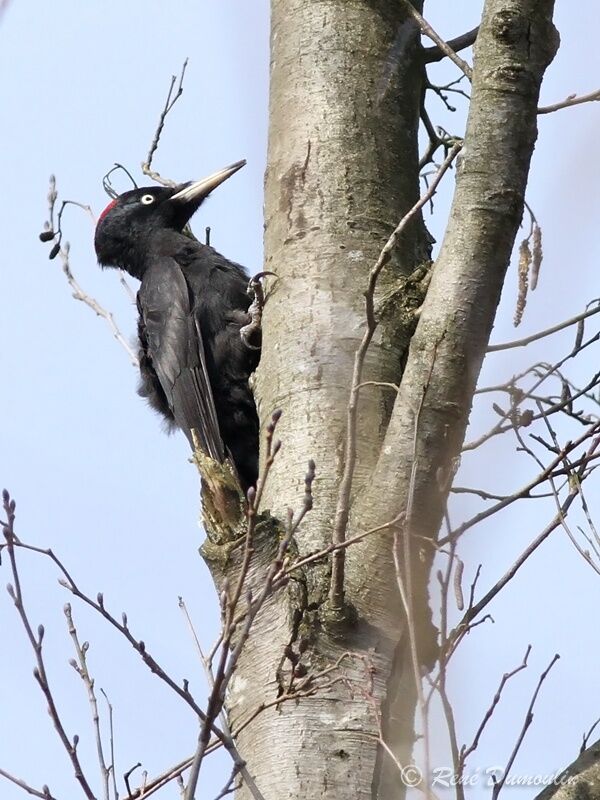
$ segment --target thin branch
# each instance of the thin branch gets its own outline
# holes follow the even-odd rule
[[[95,225],[95,218],[89,205],[84,204],[69,200],[63,201],[55,223],[56,202],[58,198],[55,175],[51,175],[48,195],[49,217],[39,238],[45,242],[57,239],[49,254],[49,258],[53,259],[59,256],[62,264],[62,270],[73,293],[73,298],[87,305],[96,315],[105,320],[113,336],[126,352],[133,366],[139,366],[138,358],[117,324],[112,313],[105,309],[98,301],[83,290],[73,274],[70,263],[70,246],[68,242],[62,243],[62,216],[65,209],[68,205],[75,205],[87,212]],[[135,302],[135,296],[121,274],[120,280],[131,299]]]
[[[527,391],[519,389],[519,403],[528,398],[550,377],[560,377],[560,370],[566,362],[578,355],[583,351],[600,340],[600,331],[583,343],[576,342],[576,347],[568,354],[552,365],[544,363],[534,365],[526,370],[517,378],[513,378],[510,383],[514,385],[515,381],[522,378],[531,373],[537,378],[532,387]],[[507,425],[502,424],[516,412],[516,404],[508,411],[504,413],[500,411],[501,419],[488,431],[479,437],[464,444],[462,450],[463,452],[476,449],[494,437],[514,428],[513,420]],[[587,392],[594,388],[600,379],[600,371],[592,379],[587,385],[574,396],[568,397],[553,406],[551,410],[554,413],[570,406],[576,396],[587,396]],[[540,418],[540,415],[532,415],[528,423]]]
[[[553,460],[542,470],[538,476],[516,492],[497,503],[493,506],[478,513],[440,540],[439,545],[444,546],[450,541],[457,538],[470,528],[521,498],[529,496],[531,490],[547,480],[563,461],[565,456],[571,453],[577,448],[600,431],[600,420],[591,428],[587,430],[577,439],[572,442],[568,442],[559,452]],[[587,454],[580,460],[587,465],[591,459]]]
[[[494,696],[491,704],[485,713],[470,745],[461,747],[459,762],[459,776],[462,775],[466,760],[470,754],[474,752],[477,748],[481,737],[496,708],[500,701],[503,690],[510,679],[519,672],[527,668],[528,657],[531,651],[531,645],[528,645],[525,655],[521,664],[511,671],[503,674],[499,686]]]
[[[406,517],[403,511],[394,519],[349,538],[338,544],[331,543],[323,549],[292,562],[287,566],[283,575],[275,577],[275,585],[284,578],[286,579],[293,572],[299,569],[302,569],[326,557],[338,549],[345,549],[369,536],[392,528],[402,523]]]
[[[492,600],[506,585],[529,558],[556,528],[560,526],[570,506],[577,495],[577,489],[573,489],[561,505],[560,510],[546,527],[528,546],[505,574],[484,596],[480,601],[468,609],[460,622],[449,636],[449,640],[456,638],[461,632]]]
[[[477,27],[465,33],[446,42],[446,46],[456,53],[471,46],[475,43],[479,30],[479,25]],[[429,63],[438,62],[447,56],[446,52],[436,45],[432,47],[424,48],[423,53],[423,59],[424,63]]]
[[[600,313],[600,304],[596,307],[588,310],[542,331],[520,339],[504,343],[488,346],[486,353],[503,351],[519,347],[523,347],[548,336],[565,329],[599,313]]]
[[[203,651],[184,600],[180,596],[179,601],[179,605],[184,615],[193,638],[211,690],[214,691],[215,681],[211,666]],[[239,775],[246,783],[249,787],[256,787],[256,792],[251,788],[251,793],[256,797],[261,797],[253,779],[243,761],[234,759],[233,775]],[[234,741],[225,712],[222,710],[220,714],[221,725],[224,733]],[[189,759],[189,767],[193,766],[195,756]],[[210,749],[207,747],[206,752]]]
[[[596,90],[588,94],[580,96],[574,94],[570,95],[564,100],[548,106],[538,108],[538,114],[543,114],[552,113],[558,110],[585,103],[600,101],[600,90]]]
[[[448,663],[452,653],[445,650],[444,645],[447,639],[448,625],[448,604],[450,584],[454,560],[456,559],[456,543],[451,541],[445,573],[438,571],[438,579],[441,591],[440,616],[440,639],[441,643],[438,675],[436,682],[430,681],[431,689],[426,700],[426,709],[429,714],[430,704],[436,688],[440,697],[448,731],[454,773],[459,776],[459,752],[458,741],[454,711],[448,695],[446,679]],[[456,783],[456,800],[464,800],[465,794],[463,784],[459,779]],[[451,525],[447,507],[445,513],[445,520],[448,531]]]
[[[430,366],[423,388],[414,423],[412,462],[410,479],[407,499],[405,524],[394,529],[393,555],[396,580],[406,618],[413,674],[423,729],[425,774],[430,775],[430,752],[429,719],[423,688],[421,673],[421,665],[417,645],[417,630],[414,612],[412,579],[413,559],[411,551],[412,530],[411,530],[414,506],[414,497],[419,459],[418,447],[420,422],[423,408],[433,373],[440,339],[435,343]],[[400,536],[402,540],[402,554],[404,562],[404,573],[401,569],[399,540]],[[428,784],[425,791],[428,798],[431,794],[431,788]]]
[[[206,714],[196,702],[190,692],[188,687],[182,688],[173,680],[149,653],[143,640],[136,639],[129,629],[127,615],[123,612],[121,624],[105,607],[103,594],[98,592],[97,601],[95,601],[80,589],[62,562],[51,549],[45,549],[19,541],[14,539],[14,547],[35,552],[49,558],[64,576],[58,580],[61,585],[93,609],[118,630],[140,656],[147,667],[165,683],[182,699],[189,705],[201,720],[206,720]],[[234,743],[213,722],[212,731],[230,753],[237,753]]]
[[[132,794],[130,787],[129,779],[135,770],[141,767],[141,762],[137,762],[134,766],[124,773],[123,778],[128,793],[130,797]]]
[[[79,738],[76,734],[71,742],[66,732],[59,714],[48,680],[43,656],[42,645],[44,634],[44,626],[39,624],[36,635],[33,630],[24,606],[20,577],[16,559],[15,548],[21,545],[16,538],[14,530],[15,511],[16,505],[7,491],[3,489],[3,508],[7,518],[7,523],[2,526],[12,572],[14,585],[9,584],[7,588],[16,608],[34,653],[36,662],[34,676],[42,691],[48,705],[48,712],[62,744],[72,764],[75,776],[87,800],[97,800],[84,774],[77,752]]]
[[[450,491],[453,494],[469,494],[477,496],[482,499],[488,501],[504,501],[513,497],[513,495],[497,495],[478,488],[468,487],[453,486]],[[553,496],[552,492],[548,492],[537,494],[532,494],[529,491],[518,499],[539,499]]]
[[[600,575],[600,569],[593,561],[589,553],[582,548],[571,530],[564,516],[561,520],[562,526],[575,548],[589,565]],[[567,456],[563,460],[565,469],[568,470],[569,482],[581,497],[582,494],[582,471],[580,466],[579,474],[575,471]],[[556,449],[558,449],[558,440],[549,420],[543,411],[542,405],[538,403],[538,407],[542,410],[544,421]],[[591,458],[600,443],[600,438],[596,438],[592,443],[586,454]],[[557,507],[560,513],[560,504],[558,494],[552,476],[548,477],[553,490]],[[583,500],[584,508],[588,507]]]
[[[110,794],[109,785],[110,773],[105,761],[97,700],[94,687],[94,681],[90,675],[87,665],[87,653],[89,646],[87,642],[80,643],[73,619],[71,606],[68,602],[63,609],[67,621],[68,631],[72,639],[77,657],[77,662],[73,659],[70,663],[81,678],[86,688],[92,715],[92,720],[96,744],[97,756],[102,780],[104,800],[110,800]]]
[[[282,412],[278,410],[273,413],[266,432],[266,459],[256,486],[249,489],[247,495],[247,527],[240,571],[233,593],[230,599],[225,592],[225,616],[222,632],[217,645],[220,649],[217,669],[212,674],[212,658],[217,649],[214,647],[206,663],[213,682],[207,705],[207,709],[200,728],[197,747],[191,766],[187,785],[184,792],[184,800],[194,800],[201,767],[209,744],[210,728],[223,708],[226,690],[236,667],[243,647],[249,636],[252,623],[272,590],[273,579],[280,570],[295,529],[290,522],[287,534],[280,543],[276,557],[268,569],[262,590],[255,601],[250,590],[246,591],[246,608],[239,617],[235,614],[242,595],[254,552],[253,541],[259,508],[270,471],[281,445],[281,440],[274,441],[274,433]],[[249,772],[245,771],[243,775],[249,791],[256,800],[265,800]],[[308,494],[314,477],[314,463],[311,461],[306,481]],[[234,762],[238,765],[240,774],[245,768],[246,764],[235,750]],[[233,641],[234,633],[237,637],[234,646]],[[307,510],[312,507],[312,497]]]
[[[57,800],[57,798],[52,794],[47,786],[43,786],[41,790],[36,790],[24,781],[14,776],[2,769],[0,769],[0,775],[25,791],[29,794],[42,799],[43,800]]]
[[[131,770],[127,775],[126,784],[128,793],[122,800],[144,800],[154,794],[170,782],[179,778],[185,770],[189,768],[193,759],[192,755],[167,770],[157,777],[145,783],[144,789],[139,788],[132,791],[129,786],[129,777]],[[218,742],[210,748],[211,751],[222,745]],[[138,763],[134,769],[140,766]]]
[[[234,764],[230,776],[223,788],[215,798],[215,800],[220,800],[238,790],[240,787],[235,785],[236,779],[239,774],[239,768]]]
[[[343,661],[352,656],[350,652],[344,652],[334,664],[316,673],[310,673],[283,694],[279,695],[271,701],[263,702],[236,728],[232,735],[236,740],[240,733],[245,729],[262,713],[266,710],[273,707],[278,708],[282,703],[290,701],[298,701],[305,697],[309,697],[326,690],[336,684],[342,682],[347,683],[347,678],[339,676],[319,684],[320,680],[339,670]]]
[[[600,722],[600,718],[593,723],[587,732],[582,735],[582,743],[580,748],[579,755],[581,755],[585,752],[588,747],[589,741],[593,732]]]
[[[457,143],[452,148],[444,161],[437,171],[429,188],[401,220],[387,241],[369,275],[367,289],[365,293],[366,330],[355,354],[351,390],[347,408],[346,447],[344,470],[340,485],[332,538],[332,543],[338,547],[332,556],[332,570],[329,597],[330,607],[341,612],[344,602],[344,570],[345,566],[344,551],[340,546],[345,540],[350,510],[350,502],[356,459],[356,433],[359,395],[364,362],[371,341],[377,326],[374,302],[374,296],[378,278],[383,268],[388,261],[402,233],[408,224],[434,195],[441,180],[460,151],[463,143]]]
[[[448,155],[449,150],[460,138],[450,134],[440,126],[434,127],[425,104],[427,90],[433,90],[451,112],[457,110],[449,104],[444,91],[458,91],[465,96],[469,97],[463,92],[452,87],[464,78],[463,74],[458,80],[450,83],[443,87],[437,86],[431,83],[426,74],[421,95],[420,116],[428,136],[429,142],[425,151],[419,161],[419,171],[423,170],[429,163],[434,163],[434,156],[440,145],[444,150],[444,158]],[[421,177],[428,186],[428,173],[423,173]],[[433,201],[430,202],[432,214],[433,212]]]
[[[525,719],[521,731],[505,768],[499,781],[495,782],[492,794],[492,800],[496,800],[505,783],[514,762],[524,739],[525,735],[533,720],[533,709],[542,685],[545,679],[554,665],[560,658],[559,654],[555,654],[546,670],[541,675],[526,713]]]
[[[172,76],[170,86],[165,104],[161,113],[157,127],[147,155],[145,160],[141,166],[142,172],[156,182],[165,186],[176,186],[175,182],[161,177],[159,173],[151,169],[153,158],[157,150],[167,116],[183,92],[183,83],[188,62],[187,57],[183,64],[179,79],[179,83],[176,91],[173,96],[173,92],[178,78],[174,75]]]
[[[118,800],[119,796],[116,780],[115,753],[114,746],[114,735],[113,712],[113,707],[105,691],[101,688],[100,690],[105,699],[108,708],[109,722],[109,738],[111,759],[109,768],[111,773],[112,778],[113,792],[114,800]]]
[[[401,0],[406,11],[417,23],[423,34],[432,40],[443,55],[451,59],[456,66],[466,75],[470,81],[472,78],[472,69],[469,64],[459,57],[452,47],[440,37],[432,27],[412,5],[409,0]],[[469,32],[468,36],[474,32]]]

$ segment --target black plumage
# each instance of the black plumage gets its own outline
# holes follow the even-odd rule
[[[192,429],[196,434],[203,450],[218,462],[230,457],[245,488],[256,483],[258,456],[258,418],[248,379],[258,363],[259,350],[243,341],[239,330],[249,322],[248,277],[243,267],[228,260],[214,250],[183,233],[186,223],[210,192],[246,163],[239,162],[203,180],[170,188],[153,187],[136,189],[122,194],[107,207],[98,221],[95,237],[96,254],[101,265],[119,267],[142,281],[137,295],[141,379],[140,394],[172,424],[182,429],[193,447]]]

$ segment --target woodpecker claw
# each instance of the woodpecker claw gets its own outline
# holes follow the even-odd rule
[[[248,310],[248,314],[250,321],[240,329],[240,335],[244,344],[248,349],[255,350],[261,350],[261,329],[262,313],[266,300],[263,287],[261,281],[266,276],[276,276],[275,273],[268,271],[262,271],[253,276],[250,280],[246,291],[248,295],[253,298],[250,306]]]
[[[264,308],[265,299],[261,281],[264,277],[269,276],[277,277],[276,273],[269,271],[263,271],[256,274],[250,278],[246,292],[251,297],[256,300],[258,295],[263,298],[260,301]]]

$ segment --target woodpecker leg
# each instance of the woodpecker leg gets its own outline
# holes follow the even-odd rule
[[[244,343],[249,349],[260,350],[261,346],[261,329],[262,313],[266,300],[263,286],[261,282],[264,277],[270,275],[276,275],[272,272],[264,271],[257,274],[250,279],[247,289],[247,294],[253,298],[250,306],[248,310],[249,322],[240,329],[240,335]]]

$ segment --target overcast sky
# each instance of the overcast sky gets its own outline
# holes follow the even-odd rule
[[[51,262],[37,236],[45,219],[48,176],[56,173],[60,196],[90,204],[97,215],[107,203],[100,179],[115,161],[125,164],[138,178],[171,77],[190,58],[184,94],[169,121],[154,165],[175,180],[193,180],[243,157],[249,165],[215,193],[196,221],[196,232],[210,224],[214,246],[255,273],[262,265],[262,190],[268,114],[268,3],[264,0],[206,0],[200,3],[148,0],[35,3],[31,0],[11,0],[0,19],[0,92],[3,188],[0,197],[3,252],[0,328],[0,481],[17,499],[17,533],[22,539],[58,552],[82,587],[93,595],[102,590],[107,606],[118,615],[126,609],[132,629],[167,669],[202,693],[203,676],[176,599],[184,596],[205,645],[214,639],[218,622],[211,581],[197,550],[203,536],[198,526],[198,480],[183,435],[165,436],[158,420],[136,395],[136,373],[101,319],[71,297],[58,260]],[[451,679],[463,739],[470,739],[504,671],[518,665],[528,643],[532,644],[531,668],[515,680],[472,766],[483,771],[506,761],[538,675],[556,651],[562,655],[539,700],[536,717],[514,771],[524,775],[551,774],[575,756],[582,731],[600,715],[600,690],[597,678],[598,643],[592,618],[600,583],[559,530],[491,609],[496,625],[468,638]],[[545,258],[540,286],[530,302],[519,336],[579,312],[597,291],[598,106],[587,105],[542,117],[528,198],[543,227]],[[90,613],[73,604],[81,638],[90,640],[89,667],[114,704],[119,775],[140,761],[152,776],[194,751],[195,718],[140,663],[123,641]],[[45,782],[61,800],[78,796],[67,759],[52,729],[32,674],[33,658],[9,598],[0,596],[0,766],[40,787]],[[61,605],[69,598],[56,582],[56,570],[41,557],[21,553],[25,597],[33,622],[46,624],[45,648],[51,679],[69,732],[78,733],[91,776],[96,768],[84,688],[67,662],[72,656]],[[571,4],[557,3],[557,23],[564,42],[543,87],[543,104],[598,88],[597,8],[594,0],[578,0],[576,15]],[[507,514],[465,541],[466,575],[483,560],[482,587],[491,585],[554,512],[551,504]],[[133,338],[136,312],[113,272],[100,272],[92,249],[93,223],[85,213],[72,207],[64,216],[74,270],[83,287],[114,313],[126,336]],[[515,488],[531,474],[529,463],[512,461],[513,444],[492,449],[480,461],[465,457],[461,483]],[[427,15],[447,39],[476,25],[481,2],[428,0]],[[487,359],[482,381],[506,380],[520,365],[565,352],[570,335],[554,337],[529,355],[514,351]],[[508,279],[493,340],[511,339],[516,283],[514,264]],[[225,761],[219,756],[203,766],[203,798],[214,796],[226,779]],[[429,224],[439,243],[450,189],[449,183]],[[452,120],[434,104],[433,117],[461,133],[465,106]],[[0,797],[9,800],[25,796],[16,787],[3,782]],[[470,512],[469,503],[453,507],[454,522]],[[597,370],[598,352],[582,368],[582,376]],[[449,762],[441,742],[435,753],[440,767]],[[477,411],[472,419],[476,430],[490,417]],[[512,789],[523,800],[536,794],[533,789]],[[7,563],[3,563],[3,585],[9,580]],[[456,74],[443,66],[447,81]],[[481,783],[473,796],[486,795]]]

